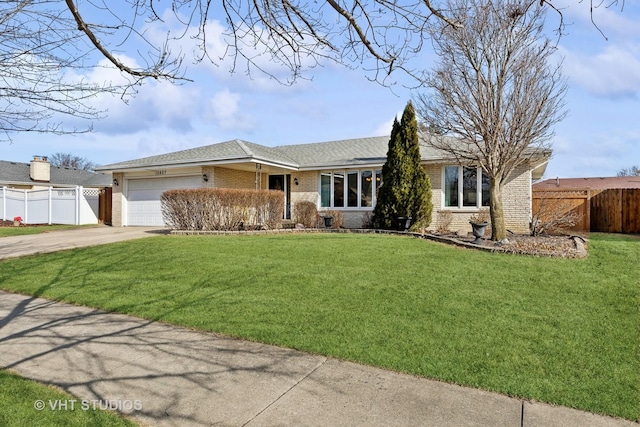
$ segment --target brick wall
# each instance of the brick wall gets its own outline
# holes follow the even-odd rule
[[[509,178],[503,190],[503,200],[506,229],[518,233],[528,233],[531,214],[531,178],[528,165],[523,165],[513,172]],[[432,223],[429,229],[433,230],[437,229],[442,217],[439,212],[444,210],[452,212],[452,220],[449,231],[465,230],[471,233],[471,227],[468,222],[471,215],[478,212],[478,208],[449,208],[443,206],[443,196],[442,169],[445,165],[427,165],[426,170],[430,177],[433,191],[433,207]]]
[[[531,176],[528,166],[526,165],[520,167],[512,174],[503,191],[503,203],[504,207],[506,228],[514,232],[521,233],[527,233],[529,230],[529,224],[531,217],[531,205],[532,187]]]
[[[531,181],[528,166],[524,165],[514,172],[503,189],[503,197],[506,225],[509,230],[519,233],[527,233],[531,214]],[[429,164],[424,167],[430,178],[432,189],[433,214],[430,229],[434,230],[438,227],[441,217],[438,211],[447,210],[452,212],[452,221],[449,229],[453,231],[462,230],[472,231],[468,222],[471,215],[478,212],[478,208],[468,208],[460,209],[443,207],[443,164]],[[317,171],[301,172],[292,175],[292,181],[297,176],[299,185],[292,185],[291,202],[293,206],[298,201],[306,200],[315,203],[319,207],[319,175]],[[368,211],[362,210],[346,210],[342,210],[346,228],[361,228],[363,220]]]
[[[343,211],[343,219],[345,228],[363,228],[363,221],[367,213],[371,214],[371,210],[367,211]]]
[[[124,198],[123,194],[124,178],[124,173],[113,173],[112,178],[118,181],[120,185],[112,187],[112,226],[117,227],[123,227],[123,212]]]
[[[205,188],[214,188],[215,186],[215,181],[216,173],[215,175],[216,168],[212,166],[205,166],[203,167],[202,168],[202,174],[204,175],[206,174],[208,178],[207,182],[202,181],[202,187]]]
[[[247,171],[230,169],[221,167],[212,168],[213,179],[210,178],[208,184],[213,187],[220,188],[251,189],[256,189],[256,173]],[[263,174],[262,184],[265,189],[265,179]]]
[[[310,201],[319,206],[320,201],[318,177],[319,175],[317,171],[309,171],[305,172],[292,173],[291,204],[293,208],[298,201]],[[293,184],[296,177],[298,181],[298,185]]]
[[[514,172],[505,186],[503,193],[506,226],[509,230],[520,233],[527,233],[531,214],[531,181],[528,166],[524,165]],[[469,218],[473,213],[477,213],[478,209],[472,208],[459,209],[443,207],[442,172],[444,165],[440,164],[431,164],[424,167],[430,178],[433,192],[432,199],[434,208],[430,229],[437,229],[439,222],[439,211],[448,210],[452,212],[453,219],[449,229],[453,231],[462,229],[470,232],[471,228],[468,222]],[[202,173],[208,175],[208,181],[201,184],[205,187],[230,188],[240,188],[255,189],[256,172],[237,170],[221,167],[206,166],[202,168]],[[319,186],[319,171],[304,171],[291,173],[291,200],[292,210],[296,202],[305,200],[315,203],[318,207],[320,203]],[[122,190],[125,176],[121,173],[114,173],[112,177],[122,183],[117,187],[113,186],[112,201],[112,222],[114,226],[123,226],[123,197]],[[358,228],[362,227],[363,218],[372,210],[343,210],[345,226],[349,228]],[[268,173],[262,173],[262,189],[268,188]],[[297,177],[298,185],[293,184]]]

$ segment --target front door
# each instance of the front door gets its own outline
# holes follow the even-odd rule
[[[285,175],[269,175],[269,190],[283,191],[285,198],[284,202],[285,208],[283,214],[284,219],[291,219],[290,192],[290,187],[291,177],[290,173]]]

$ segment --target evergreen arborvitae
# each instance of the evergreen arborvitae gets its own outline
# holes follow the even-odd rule
[[[386,161],[382,169],[382,181],[373,215],[372,221],[374,228],[391,229],[396,227],[396,221],[398,217],[412,217],[412,231],[427,227],[431,223],[432,205],[431,184],[428,176],[420,163],[421,159],[419,143],[417,122],[413,105],[409,102],[404,110],[400,123],[395,119],[393,124]]]

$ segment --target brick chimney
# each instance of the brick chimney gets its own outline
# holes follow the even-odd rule
[[[30,164],[30,176],[31,180],[41,182],[50,182],[50,164],[48,161],[47,157],[35,156],[34,157]]]

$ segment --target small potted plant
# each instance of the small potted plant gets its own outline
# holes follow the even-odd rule
[[[486,229],[489,224],[489,212],[486,210],[480,210],[477,214],[473,214],[469,219],[469,223],[471,224],[472,228],[472,232],[475,238],[475,240],[471,243],[477,244],[481,244],[486,231]]]
[[[411,216],[401,216],[397,217],[397,222],[396,226],[398,231],[402,231],[407,232],[411,226],[412,218]]]
[[[13,218],[14,224],[12,224],[16,227],[20,226],[21,222],[22,222],[22,218],[19,216],[17,216]]]

